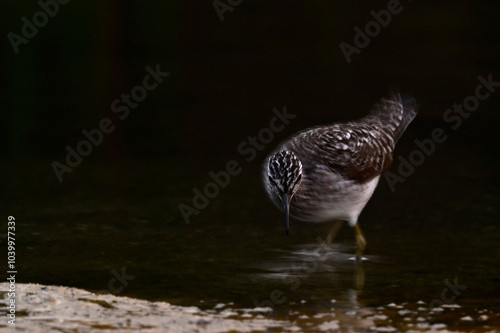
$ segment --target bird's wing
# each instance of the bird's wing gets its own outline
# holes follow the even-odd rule
[[[357,121],[335,124],[314,128],[301,133],[289,142],[290,148],[296,152],[301,159],[307,161],[310,167],[326,167],[342,174],[347,178],[363,183],[379,175],[391,165],[394,146],[408,125],[416,117],[417,109],[415,100],[411,98],[402,99],[397,92],[378,101],[367,116]]]
[[[392,162],[392,151],[394,147],[394,142],[391,136],[384,131],[380,131],[376,124],[367,124],[359,122],[351,122],[315,128],[302,133],[290,141],[290,147],[298,154],[302,161],[307,160],[308,167],[326,167],[350,179],[363,183],[372,179],[380,174],[388,168]]]

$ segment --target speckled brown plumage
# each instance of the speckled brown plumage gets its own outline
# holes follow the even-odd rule
[[[348,221],[354,227],[360,213],[373,193],[381,173],[391,165],[394,146],[416,114],[416,108],[413,100],[403,102],[399,94],[394,94],[377,102],[367,116],[357,121],[320,126],[303,131],[282,142],[264,163],[264,184],[271,199],[282,211],[287,209],[283,194],[287,194],[290,215],[300,220],[319,222],[337,219]]]

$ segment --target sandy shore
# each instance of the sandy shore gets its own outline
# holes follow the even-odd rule
[[[0,324],[1,328],[12,327],[17,331],[36,332],[106,332],[129,331],[154,332],[221,332],[238,331],[242,332],[263,331],[272,328],[290,326],[289,323],[267,319],[260,314],[263,309],[222,310],[213,314],[195,307],[181,307],[162,302],[151,302],[125,297],[118,297],[111,295],[97,295],[81,289],[56,286],[47,286],[36,284],[16,284],[16,309],[15,326],[8,323],[4,318]],[[1,282],[0,287],[2,293],[3,313],[8,301],[8,294],[4,291],[9,289],[9,285]],[[1,317],[6,318],[4,312]]]

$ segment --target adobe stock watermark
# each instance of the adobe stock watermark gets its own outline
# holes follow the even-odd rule
[[[197,215],[209,205],[210,201],[219,195],[220,191],[228,186],[232,177],[242,173],[242,163],[235,160],[231,160],[226,163],[225,169],[217,172],[210,171],[208,174],[212,181],[208,182],[200,189],[196,187],[192,190],[194,194],[191,205],[183,203],[177,205],[186,224],[190,224],[190,218],[193,214]],[[245,157],[245,161],[249,163],[255,159],[260,151],[264,150],[265,147],[274,140],[275,133],[278,133],[284,130],[285,126],[289,124],[290,120],[297,116],[288,112],[285,105],[282,112],[275,108],[271,111],[274,115],[269,122],[269,126],[264,128],[260,129],[257,135],[251,135],[238,145],[237,150],[240,155]]]
[[[221,22],[225,21],[224,20],[224,13],[228,11],[233,13],[234,8],[238,6],[242,3],[243,0],[213,0],[212,4]]]
[[[37,35],[40,29],[46,26],[50,18],[54,18],[59,13],[60,5],[68,4],[70,0],[39,0],[38,4],[41,9],[33,14],[31,20],[24,16],[21,18],[22,24],[20,32],[20,35],[13,32],[8,32],[7,37],[16,55],[19,51],[19,46],[22,44],[26,44]]]
[[[343,41],[339,44],[339,46],[348,64],[350,64],[352,60],[351,58],[353,54],[358,54],[369,45],[372,39],[376,37],[381,33],[382,29],[387,27],[390,23],[393,15],[400,14],[404,9],[399,0],[389,0],[386,9],[378,10],[380,11],[371,10],[370,14],[374,19],[366,23],[363,30],[356,25],[353,29],[355,33],[353,40],[353,45]]]
[[[82,163],[84,157],[89,156],[95,147],[99,146],[103,142],[104,134],[110,134],[115,130],[116,126],[110,118],[105,117],[100,120],[98,126],[92,130],[83,129],[81,133],[86,138],[79,141],[74,148],[68,145],[65,148],[67,152],[65,160],[66,164],[55,161],[52,162],[51,165],[59,182],[63,181],[63,175],[71,172]],[[154,69],[147,65],[145,69],[147,73],[142,80],[142,85],[138,85],[132,88],[130,94],[123,93],[111,103],[110,108],[112,112],[118,114],[119,120],[124,120],[129,116],[131,109],[137,108],[140,102],[145,100],[149,92],[157,88],[170,73],[161,71],[158,63]]]
[[[440,298],[436,298],[429,302],[427,309],[420,309],[416,312],[412,312],[409,318],[414,319],[420,316],[429,317],[431,312],[442,311],[442,307],[451,305],[462,293],[469,286],[465,285],[460,285],[458,282],[458,277],[454,278],[453,283],[446,278],[443,282],[445,286],[442,290],[440,294]],[[420,301],[419,303],[426,304]]]
[[[474,91],[474,94],[465,97],[461,104],[454,103],[453,106],[445,111],[442,116],[444,123],[448,124],[449,128],[439,127],[433,129],[428,138],[421,140],[414,140],[416,147],[406,158],[400,155],[396,158],[399,162],[397,169],[397,174],[387,170],[383,175],[391,191],[394,192],[397,184],[402,183],[415,172],[416,168],[424,163],[426,159],[435,152],[437,145],[444,143],[448,139],[447,131],[453,130],[455,131],[459,129],[463,123],[463,120],[469,118],[471,114],[479,108],[480,102],[488,99],[500,85],[500,81],[494,81],[491,72],[486,78],[480,75],[477,78],[479,82]]]
[[[114,269],[111,270],[111,273],[114,277],[109,280],[108,285],[108,289],[104,289],[99,292],[101,293],[111,293],[115,295],[120,294],[129,283],[129,281],[135,280],[135,276],[126,274],[126,268],[122,266],[121,274],[119,273]]]
[[[467,289],[468,286],[464,285],[458,285],[458,277],[455,278],[452,284],[448,279],[444,279],[445,288],[443,288],[440,294],[440,299],[436,299],[432,300],[429,304],[429,309],[432,310],[437,307],[441,307],[444,304],[450,304],[454,302],[461,294],[463,290]]]

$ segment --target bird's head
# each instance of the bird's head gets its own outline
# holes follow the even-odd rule
[[[289,208],[291,199],[298,189],[300,185],[302,177],[302,165],[298,157],[291,151],[282,150],[275,153],[270,157],[267,169],[267,173],[269,189],[273,197],[281,201],[285,215],[285,221],[286,233],[289,234]]]

